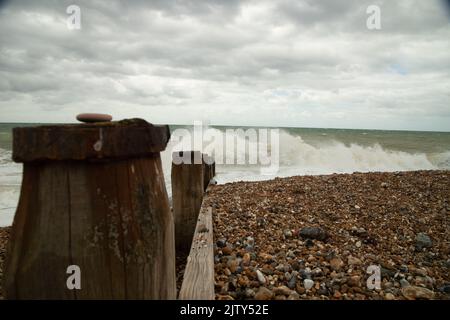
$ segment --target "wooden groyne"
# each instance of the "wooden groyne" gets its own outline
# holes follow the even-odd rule
[[[176,257],[187,256],[187,263],[179,299],[214,299],[214,275],[212,209],[202,207],[215,171],[214,158],[194,151],[175,152],[173,157],[191,160],[172,164],[173,212],[170,208],[163,175],[160,152],[164,150],[170,138],[169,126],[156,126],[138,118],[116,122],[97,122],[86,124],[59,125],[17,128],[13,129],[13,161],[23,163],[23,178],[20,198],[11,232],[4,271],[4,295],[6,299],[176,299],[176,284],[175,265]]]

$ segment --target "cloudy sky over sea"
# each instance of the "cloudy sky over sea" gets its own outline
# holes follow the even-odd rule
[[[155,123],[188,124],[195,120],[209,120],[212,124],[433,130],[450,131],[450,13],[441,0],[369,1],[365,0],[287,1],[257,0],[243,1],[195,0],[117,1],[61,1],[51,0],[29,1],[1,1],[0,10],[0,122],[72,122],[77,112],[110,112],[115,118],[142,117]],[[66,7],[73,4],[81,8],[81,30],[68,30]],[[381,11],[381,30],[369,30],[366,25],[368,5],[378,5]]]

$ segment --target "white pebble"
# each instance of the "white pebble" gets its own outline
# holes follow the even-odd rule
[[[263,274],[260,270],[257,270],[256,272],[258,280],[261,284],[265,284],[266,282],[266,280]]]
[[[311,289],[314,285],[314,281],[310,279],[306,279],[303,281],[305,289],[307,290]]]

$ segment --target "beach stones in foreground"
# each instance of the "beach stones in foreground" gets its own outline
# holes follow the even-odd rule
[[[421,250],[424,248],[428,248],[432,247],[432,241],[428,235],[424,233],[418,233],[416,236],[415,240],[416,242],[415,246],[417,250]]]
[[[328,237],[328,236],[327,232],[320,228],[316,227],[305,227],[301,229],[299,233],[300,237],[307,239],[314,239],[322,241],[326,240]]]
[[[406,299],[411,300],[421,299],[425,300],[429,300],[434,298],[434,294],[431,290],[421,287],[413,286],[409,286],[402,289],[402,293]]]
[[[450,261],[449,230],[443,220],[448,214],[449,176],[448,171],[413,171],[399,175],[394,173],[374,173],[292,177],[260,182],[238,182],[217,186],[211,190],[204,204],[215,208],[214,221],[214,235],[217,242],[215,262],[216,298],[226,294],[236,299],[256,299],[291,300],[301,299],[346,300],[403,300],[450,299]],[[425,183],[434,200],[427,202],[427,210],[423,210],[423,198],[414,196],[422,190]],[[368,279],[380,278],[380,288],[368,287]],[[388,184],[388,190],[379,185],[383,182]],[[237,261],[238,265],[228,264],[228,260]],[[306,186],[315,192],[304,192]],[[355,202],[359,205],[360,210],[355,210]],[[287,193],[281,197],[278,190]],[[250,244],[253,250],[246,250]]]
[[[108,122],[112,120],[112,116],[107,114],[91,113],[81,113],[83,114],[78,114],[76,117],[77,120],[81,122],[89,123],[104,122]]]

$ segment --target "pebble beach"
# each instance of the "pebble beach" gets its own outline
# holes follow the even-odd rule
[[[420,299],[450,299],[450,171],[413,171],[411,172],[338,174],[318,176],[299,176],[260,182],[240,182],[214,186],[207,199],[208,205],[214,208],[213,213],[215,241],[215,285],[216,299],[225,300],[237,299],[280,300],[315,299],[375,300]],[[368,266],[379,266],[381,282],[379,288],[368,288],[367,281],[372,273],[367,273]]]

